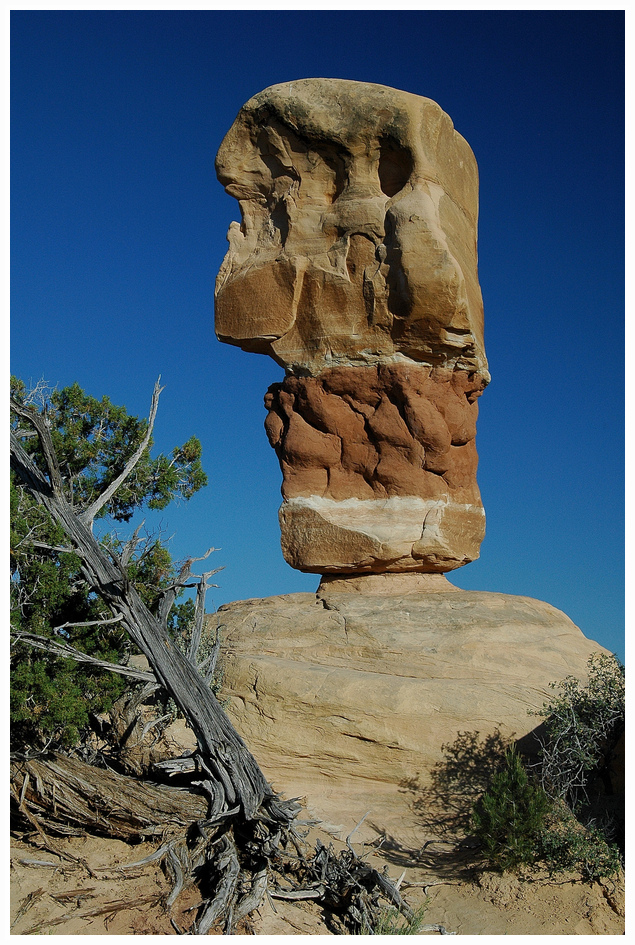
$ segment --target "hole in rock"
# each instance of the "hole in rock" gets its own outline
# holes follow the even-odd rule
[[[408,181],[413,171],[413,161],[411,153],[394,139],[389,137],[380,139],[379,178],[380,186],[383,193],[390,197],[398,193]]]

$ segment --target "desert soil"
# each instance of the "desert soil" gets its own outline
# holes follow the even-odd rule
[[[552,879],[542,873],[529,873],[524,876],[473,872],[467,859],[442,842],[429,843],[424,849],[414,850],[387,837],[377,850],[378,838],[357,842],[358,835],[350,839],[360,856],[365,854],[376,868],[386,866],[394,879],[405,871],[401,889],[413,908],[428,900],[424,921],[460,935],[518,935],[525,934],[624,935],[624,885],[622,881],[584,884],[573,874]],[[183,892],[169,915],[163,905],[171,887],[160,868],[154,864],[125,869],[150,854],[156,847],[150,844],[129,845],[119,841],[90,836],[56,839],[56,848],[63,856],[55,855],[35,842],[11,841],[11,934],[96,935],[177,935],[171,917],[182,931],[189,929],[201,896],[195,888]],[[275,908],[268,902],[237,930],[242,935],[326,935],[335,933],[316,903],[296,904],[275,900]],[[314,828],[310,840],[317,838],[341,848],[343,840],[333,837],[334,829]]]

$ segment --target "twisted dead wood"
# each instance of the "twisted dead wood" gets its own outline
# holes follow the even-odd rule
[[[90,832],[133,842],[157,836],[162,837],[168,832],[182,834],[194,822],[205,819],[208,806],[206,797],[189,790],[151,784],[87,764],[77,759],[51,751],[47,755],[11,761],[11,782],[18,815],[25,805],[36,817],[44,819],[48,827],[60,833]]]
[[[248,820],[256,817],[263,804],[266,816],[288,820],[289,816],[243,741],[234,728],[195,665],[174,645],[167,630],[167,617],[176,592],[167,593],[157,616],[151,613],[129,582],[124,568],[116,555],[108,556],[91,531],[92,516],[104,504],[95,499],[90,508],[90,516],[74,511],[64,496],[60,474],[49,428],[37,413],[12,402],[12,407],[23,420],[30,421],[37,430],[48,466],[49,482],[25,451],[16,434],[11,430],[11,464],[29,490],[64,530],[82,563],[82,570],[88,582],[121,621],[133,641],[147,658],[157,680],[173,698],[196,734],[201,762],[208,773],[207,783],[211,793],[213,812],[219,813],[238,803]],[[138,450],[124,471],[129,475],[140,454]],[[157,384],[153,398],[153,418],[160,389]]]

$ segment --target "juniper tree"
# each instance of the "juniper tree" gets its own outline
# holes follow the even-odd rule
[[[124,689],[124,678],[25,644],[26,635],[66,641],[75,648],[102,661],[119,662],[130,645],[129,636],[82,574],[81,560],[61,526],[33,496],[19,476],[11,472],[11,626],[14,640],[11,651],[11,727],[13,747],[73,744],[86,727],[90,714],[107,710]],[[148,434],[148,421],[129,415],[125,407],[114,405],[108,397],[92,398],[76,383],[61,390],[48,390],[42,383],[30,392],[20,379],[11,378],[12,429],[39,470],[47,468],[41,442],[28,418],[36,416],[49,432],[59,471],[60,488],[73,511],[81,515],[105,492],[112,491],[108,499],[97,511],[103,548],[120,553],[124,545],[114,529],[142,509],[164,509],[174,498],[188,499],[207,483],[201,463],[201,444],[194,436],[167,455],[152,456],[152,436],[145,444],[132,474],[113,491],[113,486]],[[152,608],[161,592],[176,580],[177,569],[166,543],[151,535],[126,561],[127,575],[148,607]],[[174,629],[180,631],[192,616],[191,601],[175,602],[171,618]]]

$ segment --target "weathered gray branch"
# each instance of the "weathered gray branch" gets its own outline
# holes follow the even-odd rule
[[[133,667],[113,663],[90,656],[62,641],[30,633],[19,631],[11,635],[12,643],[22,642],[31,646],[64,658],[72,659],[76,662],[91,664],[98,668],[141,681],[155,683],[157,678],[150,672],[144,672]],[[89,623],[106,623],[115,621],[95,621]],[[118,616],[117,623],[122,619]],[[88,623],[79,625],[88,625]]]
[[[193,577],[193,573],[191,567],[193,563],[204,560],[217,549],[212,547],[208,549],[204,555],[198,558],[189,558],[183,564],[179,572],[178,578],[172,585],[162,589],[160,602],[157,609],[157,617],[161,622],[165,622],[181,588],[200,586],[198,579],[195,583],[188,583],[189,579]],[[220,568],[208,573],[208,577],[222,569]]]
[[[205,680],[208,684],[212,681],[214,674],[220,649],[221,639],[220,633],[217,627],[217,635],[214,643],[210,655],[198,665],[198,669],[204,676]]]
[[[81,521],[85,524],[91,526],[96,514],[107,504],[135,467],[150,441],[158,407],[159,397],[162,390],[159,377],[156,382],[153,393],[147,430],[139,446],[133,455],[128,461],[120,475],[80,514]]]
[[[133,534],[123,547],[120,557],[122,567],[127,567],[134,552],[140,541],[139,534],[145,522],[145,520],[140,523],[140,524],[135,530]]]
[[[83,621],[68,621],[54,628],[53,632],[57,634],[69,627],[78,627],[99,626],[110,625],[121,622],[122,618],[121,616],[113,616],[115,617]]]
[[[53,445],[49,426],[44,415],[40,413],[33,407],[24,406],[11,397],[11,408],[17,415],[26,420],[33,426],[39,437],[40,443],[44,456],[49,476],[51,491],[61,495],[62,487],[62,478],[56,453]]]
[[[46,813],[48,822],[56,826],[58,831],[70,833],[89,830],[130,841],[165,835],[170,830],[180,835],[182,828],[204,818],[207,805],[204,797],[187,790],[151,784],[86,764],[80,760],[56,753],[50,753],[45,756],[13,760],[11,764],[12,785],[18,810],[24,810],[26,802],[31,816]]]
[[[33,540],[26,543],[29,545],[27,546],[57,553],[73,553],[73,549],[69,547],[65,546],[53,545],[43,542]]]
[[[205,606],[206,592],[209,587],[208,580],[213,574],[217,573],[219,568],[211,571],[203,573],[198,584],[195,605],[195,610],[190,643],[187,656],[192,665],[196,665],[197,657],[202,637],[202,632],[205,614]]]

